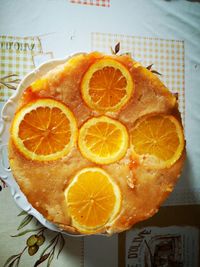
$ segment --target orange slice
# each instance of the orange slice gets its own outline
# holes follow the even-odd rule
[[[131,75],[126,67],[117,61],[109,58],[105,58],[94,62],[85,74],[82,81],[81,88],[82,95],[84,100],[89,107],[98,111],[116,111],[123,107],[127,103],[131,96],[133,92],[134,86],[133,81]]]
[[[25,106],[17,112],[14,118],[13,123],[11,129],[11,135],[14,143],[21,153],[26,157],[32,160],[44,161],[55,160],[60,158],[68,154],[71,149],[75,144],[77,137],[77,126],[76,121],[72,113],[65,105],[60,102],[50,99],[41,99],[30,103]]]
[[[141,118],[136,121],[135,125],[131,132],[131,142],[133,151],[133,155],[138,155],[143,163],[148,165],[154,168],[162,168],[169,167],[173,164],[179,159],[182,154],[184,147],[184,139],[182,126],[176,118],[170,115],[149,115]]]
[[[68,212],[72,219],[72,225],[76,227],[80,232],[85,233],[91,233],[96,232],[106,225],[107,226],[114,220],[116,216],[119,212],[121,205],[121,195],[120,190],[116,183],[112,180],[108,173],[100,168],[93,167],[83,169],[77,173],[65,191],[65,196],[67,204]]]
[[[100,117],[92,118],[85,123],[81,128],[79,134],[78,142],[80,150],[83,156],[92,161],[98,164],[109,164],[114,162],[122,158],[126,153],[129,143],[129,139],[127,131],[125,126],[119,122],[115,120],[105,116]]]

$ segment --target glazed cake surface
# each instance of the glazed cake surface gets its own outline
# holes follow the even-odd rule
[[[63,229],[71,233],[82,233],[72,223],[71,217],[70,217],[64,192],[77,172],[85,168],[96,167],[100,168],[110,175],[119,188],[121,193],[121,206],[119,212],[112,221],[91,233],[106,233],[110,234],[127,230],[135,224],[150,217],[156,213],[163,202],[172,191],[177,181],[183,166],[185,155],[185,147],[182,151],[182,154],[172,165],[165,168],[151,168],[151,160],[144,159],[144,164],[132,155],[130,144],[124,156],[115,162],[108,164],[98,164],[86,158],[81,154],[77,141],[68,154],[59,159],[52,161],[37,161],[29,159],[21,153],[14,143],[11,134],[9,145],[9,157],[11,169],[14,176],[21,189],[33,207],[39,211],[43,216]],[[125,126],[129,135],[137,120],[149,115],[156,114],[169,115],[175,117],[178,122],[182,125],[176,97],[169,91],[156,75],[132,59],[128,56],[109,56],[96,52],[86,54],[80,54],[73,57],[64,64],[60,65],[46,74],[35,87],[30,85],[24,92],[19,103],[16,113],[26,105],[39,99],[52,99],[63,103],[70,109],[76,118],[78,131],[85,122],[95,117],[106,116],[118,121]],[[83,77],[91,65],[104,58],[113,59],[123,65],[127,69],[131,76],[134,84],[134,90],[128,102],[122,107],[115,111],[97,111],[88,106],[83,99],[81,92],[81,84]]]

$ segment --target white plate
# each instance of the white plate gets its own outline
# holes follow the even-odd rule
[[[18,185],[13,177],[12,173],[9,167],[9,163],[7,153],[7,148],[9,137],[9,131],[12,119],[14,115],[17,105],[18,101],[22,94],[25,89],[34,81],[38,79],[50,70],[55,67],[66,62],[70,58],[76,54],[63,59],[54,59],[46,62],[41,65],[33,71],[25,76],[23,80],[20,83],[15,93],[5,104],[2,110],[0,117],[0,176],[11,189],[11,193],[15,201],[18,206],[29,214],[34,216],[40,223],[49,229],[55,231],[62,232],[68,235],[73,236],[83,236],[81,235],[70,234],[62,230],[55,225],[46,220],[37,210],[32,207],[25,196],[21,191]]]

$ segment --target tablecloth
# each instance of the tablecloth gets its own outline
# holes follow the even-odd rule
[[[121,52],[130,52],[135,59],[146,65],[153,64],[154,68],[163,74],[161,78],[173,92],[177,92],[179,96],[179,105],[184,123],[187,145],[187,159],[183,173],[173,193],[165,203],[164,206],[191,205],[200,204],[200,178],[199,174],[200,152],[200,117],[199,113],[200,101],[200,92],[199,88],[200,76],[200,49],[199,45],[200,37],[200,3],[196,1],[176,0],[172,1],[156,0],[138,0],[134,1],[128,0],[93,0],[87,1],[57,0],[37,0],[33,1],[25,0],[0,0],[0,108],[13,92],[15,87],[24,74],[47,59],[66,56],[75,52],[97,50],[109,53],[111,48],[120,41]],[[85,266],[89,267],[112,266],[120,265],[118,249],[121,238],[116,235],[110,238],[102,237],[75,238],[65,237],[65,245],[56,260],[60,245],[62,249],[62,240],[60,236],[54,255],[50,259],[52,245],[46,252],[47,258],[43,257],[43,267],[49,261],[52,266]],[[4,183],[0,180],[0,265],[3,265],[8,257],[22,252],[29,236],[38,232],[28,232],[24,235],[16,237],[10,237],[27,230],[42,228],[31,218],[25,214],[18,216],[21,211],[16,207],[8,189]],[[45,230],[45,242],[34,256],[30,257],[26,250],[22,255],[19,266],[32,266],[39,259],[42,252],[58,234]],[[133,264],[126,260],[123,264],[128,265]],[[21,224],[21,229],[17,230]]]

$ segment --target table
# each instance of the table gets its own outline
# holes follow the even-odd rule
[[[46,266],[49,261],[50,266],[91,267],[140,266],[144,260],[144,254],[150,265],[152,259],[147,252],[149,247],[143,245],[147,243],[158,247],[158,235],[165,237],[171,233],[171,238],[165,240],[167,245],[179,244],[181,248],[177,254],[186,266],[199,266],[198,257],[200,216],[200,180],[199,174],[200,152],[200,118],[199,114],[200,100],[200,92],[199,88],[200,78],[200,49],[199,45],[200,37],[200,1],[192,1],[132,0],[41,0],[30,1],[26,0],[0,0],[0,80],[10,74],[18,75],[4,79],[4,84],[0,83],[0,110],[3,104],[14,91],[19,79],[36,66],[48,59],[62,57],[76,52],[96,50],[110,53],[110,48],[120,42],[122,52],[130,52],[135,59],[147,65],[154,63],[155,68],[162,72],[162,78],[171,90],[179,93],[179,104],[184,124],[187,143],[187,159],[184,171],[174,191],[157,215],[128,232],[110,237],[93,237],[77,238],[62,236],[42,228],[33,218],[21,212],[16,206],[11,196],[9,188],[0,180],[0,265],[2,266],[11,255],[20,254],[25,247],[28,237],[39,232],[45,236],[45,241],[36,254],[32,256],[25,250],[20,259],[19,266],[34,266],[43,250],[55,239],[50,247],[43,255],[41,266]],[[25,231],[39,229],[16,237],[12,237]],[[136,246],[140,249],[140,253],[135,253]],[[138,234],[140,238],[140,242],[136,244]],[[61,252],[56,258],[60,248]]]

